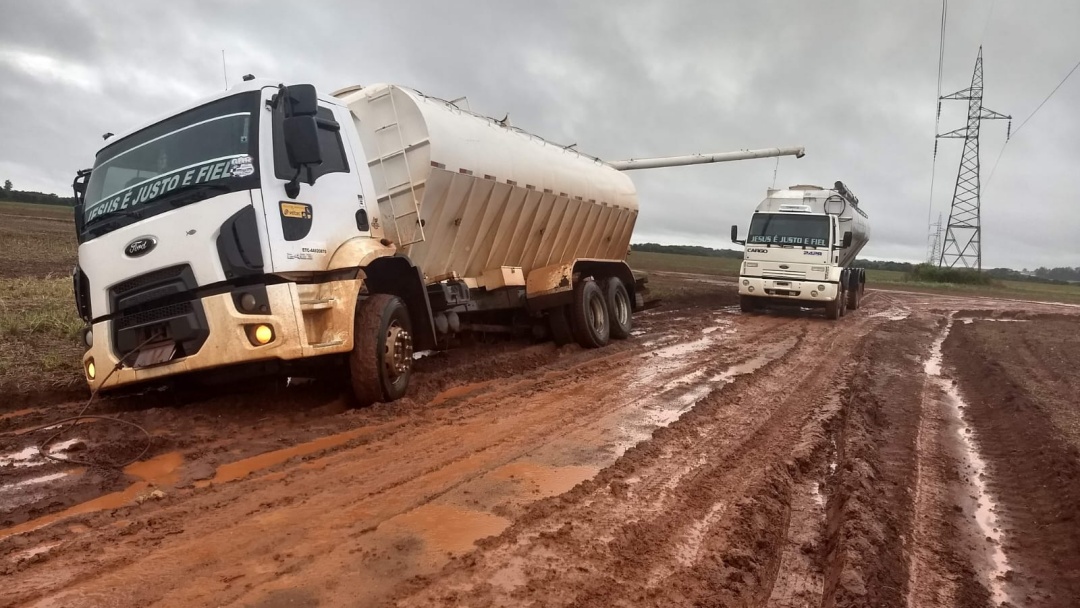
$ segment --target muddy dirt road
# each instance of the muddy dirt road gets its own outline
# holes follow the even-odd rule
[[[46,462],[31,447],[48,433],[21,431],[78,410],[75,402],[0,412],[0,605],[55,606],[524,606],[985,606],[994,605],[1071,606],[1080,604],[1080,525],[1080,418],[1073,409],[1080,344],[1078,308],[873,291],[862,309],[837,323],[799,313],[739,315],[732,287],[714,280],[705,292],[635,317],[635,338],[601,350],[509,343],[469,347],[421,359],[410,397],[396,404],[349,410],[332,386],[302,385],[223,395],[169,394],[105,401],[94,408],[146,426],[154,437],[146,458],[122,472]],[[58,457],[123,459],[142,449],[141,438],[120,428],[86,423],[52,448]]]

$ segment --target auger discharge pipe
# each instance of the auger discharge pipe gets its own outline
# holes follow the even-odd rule
[[[782,148],[771,148],[752,150],[743,150],[730,152],[710,154],[696,154],[680,156],[634,159],[607,162],[612,167],[621,171],[691,165],[785,156],[794,156],[800,159],[805,153],[805,147],[786,147]]]

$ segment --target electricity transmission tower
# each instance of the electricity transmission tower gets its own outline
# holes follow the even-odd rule
[[[938,259],[940,266],[954,267],[959,263],[968,268],[975,268],[980,271],[982,267],[981,232],[979,136],[981,120],[1006,119],[1010,120],[1007,137],[1011,134],[1011,117],[983,107],[983,70],[982,47],[980,46],[970,87],[952,94],[940,97],[938,110],[940,114],[940,100],[965,100],[969,101],[966,127],[938,135],[938,138],[964,139],[964,148],[958,171],[944,243]]]
[[[930,224],[931,233],[929,235],[931,239],[927,262],[932,265],[938,263],[942,252],[942,230],[943,226],[940,212],[937,222]]]

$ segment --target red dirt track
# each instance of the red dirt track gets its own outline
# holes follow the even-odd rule
[[[77,412],[80,402],[0,408],[0,605],[5,606],[917,606],[1077,606],[1080,595],[1080,414],[1075,410],[1080,360],[1080,308],[871,290],[861,309],[834,323],[806,313],[739,314],[732,286],[712,280],[704,292],[635,316],[635,337],[598,350],[512,342],[470,346],[420,359],[409,396],[396,403],[350,410],[336,388],[313,384],[216,394],[203,390],[103,400],[92,409],[143,425],[154,435],[147,457],[123,471],[46,462],[30,448],[50,433],[22,431]],[[57,456],[122,460],[139,452],[144,441],[121,426],[86,423],[66,434]],[[995,523],[988,537],[979,525]]]

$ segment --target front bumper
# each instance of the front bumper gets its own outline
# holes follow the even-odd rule
[[[266,286],[270,314],[247,314],[239,311],[229,293],[217,294],[200,299],[208,330],[205,341],[196,353],[160,364],[139,368],[132,367],[137,356],[129,356],[122,366],[110,374],[119,361],[113,342],[112,320],[93,324],[93,345],[83,356],[84,375],[91,389],[107,390],[191,372],[210,370],[236,364],[275,360],[289,360],[348,351],[352,349],[352,321],[361,280],[346,280],[315,285],[279,284]],[[248,336],[249,326],[268,325],[273,329],[273,340],[265,345],[254,345]],[[86,368],[92,360],[95,368],[95,377],[90,379]]]
[[[739,276],[739,295],[782,300],[804,301],[809,305],[817,304],[823,305],[836,299],[838,292],[838,284],[826,282],[797,281],[785,279],[771,279],[748,276]]]

